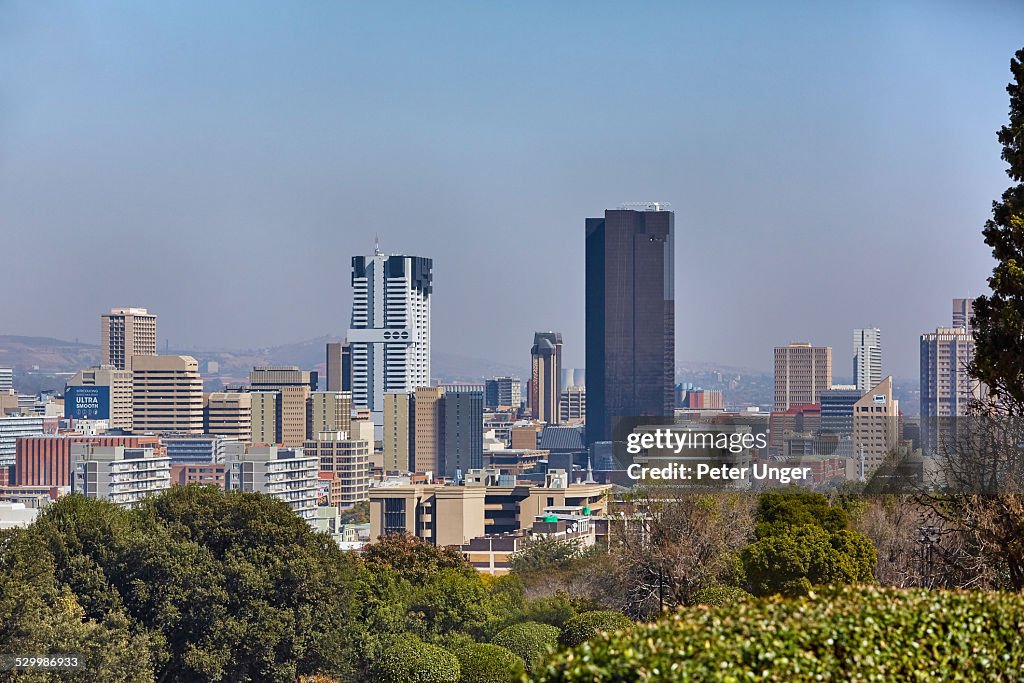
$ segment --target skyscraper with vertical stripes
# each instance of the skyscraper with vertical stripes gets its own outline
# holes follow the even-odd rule
[[[351,384],[353,407],[370,409],[376,426],[383,426],[384,394],[391,392],[408,392],[430,384],[430,302],[432,291],[432,259],[414,256],[386,255],[375,249],[374,255],[353,257],[351,282],[353,290],[351,321],[347,336],[351,355]]]

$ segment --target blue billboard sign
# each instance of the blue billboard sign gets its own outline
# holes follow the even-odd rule
[[[66,417],[74,419],[103,420],[110,418],[110,386],[74,386],[66,388],[65,395],[64,411]]]

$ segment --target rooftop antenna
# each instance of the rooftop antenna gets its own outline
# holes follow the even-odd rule
[[[381,252],[379,246],[379,235],[375,235],[375,240],[374,255],[376,256],[380,256]]]

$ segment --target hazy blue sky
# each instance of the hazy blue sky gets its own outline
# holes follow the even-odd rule
[[[534,329],[562,330],[567,365],[583,365],[583,219],[626,201],[667,200],[677,211],[677,358],[770,368],[771,347],[797,338],[834,346],[837,374],[848,375],[852,327],[882,328],[885,371],[916,377],[919,333],[949,321],[951,297],[981,294],[992,263],[979,234],[992,200],[1008,186],[994,133],[1006,120],[1009,58],[1024,42],[1024,3],[854,2],[625,3],[61,2],[0,0],[0,259],[5,294],[0,301],[0,332],[98,340],[98,315],[113,305],[147,306],[159,315],[159,338],[175,345],[254,347],[344,332],[348,321],[350,256],[370,252],[377,234],[385,251],[428,256],[435,260],[434,341],[437,350],[525,365]]]

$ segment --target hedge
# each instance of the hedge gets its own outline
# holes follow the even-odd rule
[[[512,683],[519,680],[525,671],[525,663],[522,658],[503,647],[487,643],[477,643],[459,649],[455,653],[459,660],[461,669],[461,683]]]
[[[749,593],[741,588],[735,586],[723,585],[714,585],[699,590],[694,593],[689,601],[688,605],[706,605],[712,607],[719,607],[728,606],[745,599],[751,597]]]
[[[542,683],[637,681],[656,683],[691,681],[975,681],[1018,681],[1024,668],[1024,597],[1017,594],[886,589],[867,586],[845,586],[814,592],[805,597],[750,599],[722,608],[691,607],[652,624],[639,625],[625,633],[601,634],[577,647],[552,656],[533,678]]]
[[[507,627],[492,638],[492,644],[506,648],[524,660],[527,672],[534,672],[548,656],[549,652],[557,646],[560,630],[556,627],[535,622],[525,622]]]
[[[628,629],[634,624],[631,620],[619,612],[607,610],[585,612],[569,619],[564,623],[560,632],[559,641],[563,646],[574,647],[594,637],[598,632],[611,631],[619,631]]]
[[[460,679],[460,666],[457,657],[439,646],[426,643],[413,636],[405,635],[395,639],[393,643],[384,649],[380,656],[374,663],[374,672],[376,680],[380,683],[457,683]]]

